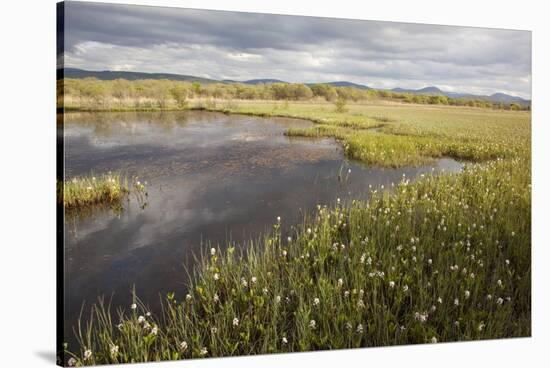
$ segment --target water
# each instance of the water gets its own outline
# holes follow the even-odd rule
[[[64,128],[65,150],[65,179],[81,175],[100,174],[110,171],[121,171],[129,177],[138,176],[140,181],[146,181],[149,195],[146,208],[132,199],[121,214],[107,209],[98,209],[81,216],[65,216],[65,298],[67,336],[72,335],[71,328],[79,314],[83,302],[94,303],[99,295],[113,296],[113,306],[127,306],[131,303],[130,292],[134,285],[139,296],[154,308],[161,296],[172,290],[182,297],[187,279],[186,269],[193,268],[194,256],[213,245],[227,246],[230,241],[239,242],[257,238],[271,228],[278,215],[282,217],[283,229],[302,220],[305,213],[310,213],[317,204],[333,204],[337,199],[365,198],[369,185],[376,187],[398,182],[404,173],[411,178],[433,170],[459,171],[462,164],[450,159],[440,159],[432,165],[416,168],[384,169],[369,167],[345,159],[340,145],[332,139],[317,140],[285,137],[282,132],[289,127],[309,127],[311,123],[295,119],[251,117],[208,112],[192,111],[164,113],[75,113],[66,115]]]

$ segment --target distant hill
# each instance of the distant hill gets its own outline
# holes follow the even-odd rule
[[[72,78],[76,79],[89,78],[96,78],[100,80],[107,80],[124,79],[129,80],[152,79],[158,80],[163,79],[179,81],[197,81],[203,83],[212,83],[217,82],[216,80],[186,75],[163,73],[147,73],[141,72],[119,71],[91,71],[74,68],[64,68],[64,74],[65,78]],[[58,70],[58,79],[61,78],[61,70]]]
[[[282,83],[288,83],[286,82],[281,80],[275,79],[252,79],[254,80],[249,80],[241,82],[241,83],[253,85],[262,84]]]
[[[124,79],[128,80],[151,79],[164,79],[178,81],[196,81],[202,83],[242,83],[252,85],[276,83],[288,83],[284,81],[276,79],[255,79],[243,81],[229,80],[217,80],[187,75],[164,73],[153,73],[122,71],[91,71],[74,68],[66,68],[63,70],[58,68],[57,75],[58,80],[62,78],[63,71],[65,78],[71,78],[78,79],[91,77],[103,80],[107,80]],[[413,89],[395,88],[390,91],[402,93],[437,95],[442,95],[453,98],[481,99],[493,102],[512,103],[518,103],[524,105],[530,105],[532,101],[503,93],[495,93],[489,96],[444,91],[434,86],[429,86],[419,89]],[[334,82],[322,83],[338,87],[352,87],[365,90],[372,89],[371,87],[364,85],[346,81],[336,81]],[[317,83],[306,83],[307,85],[311,86]]]
[[[332,82],[324,83],[335,87],[353,87],[355,88],[367,90],[372,88],[365,85],[358,84],[346,81],[335,81],[337,82]]]
[[[474,99],[487,100],[492,102],[513,103],[517,103],[525,105],[530,105],[532,101],[521,98],[522,97],[514,96],[503,93],[495,93],[489,96],[485,95],[478,95],[454,92],[444,91],[434,86],[430,86],[419,89],[413,89],[395,88],[391,90],[394,92],[403,93],[437,95],[442,95],[453,98],[461,98]]]

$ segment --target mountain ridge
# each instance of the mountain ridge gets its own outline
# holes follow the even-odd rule
[[[278,83],[289,83],[281,80],[269,78],[240,81],[227,79],[223,80],[219,80],[189,75],[166,73],[154,73],[127,71],[112,71],[108,70],[100,71],[93,71],[76,68],[62,68],[57,70],[57,79],[66,78],[82,79],[90,77],[105,80],[125,79],[129,80],[150,79],[165,79],[179,81],[185,81],[205,83],[239,83],[251,85]],[[410,89],[397,87],[390,90],[390,92],[431,95],[441,95],[453,98],[459,98],[482,99],[494,102],[530,104],[531,100],[524,99],[518,96],[511,95],[501,92],[496,92],[490,95],[479,95],[456,92],[444,91],[435,86],[429,86],[418,89]],[[347,81],[333,81],[335,82],[317,83],[303,83],[309,86],[317,84],[325,84],[337,87],[352,87],[365,90],[376,89],[368,86]]]

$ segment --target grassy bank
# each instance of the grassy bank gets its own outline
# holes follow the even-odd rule
[[[519,157],[480,165],[468,165],[462,174],[425,177],[412,185],[405,179],[391,191],[374,191],[369,201],[323,207],[289,233],[281,234],[279,220],[274,219],[273,233],[262,241],[244,246],[244,257],[235,249],[208,251],[191,283],[189,295],[177,293],[166,296],[162,315],[150,315],[145,305],[129,298],[127,308],[114,315],[105,304],[96,304],[87,323],[78,330],[81,347],[69,347],[72,365],[85,365],[298,351],[529,336],[531,332],[530,243],[531,214],[530,159]]]
[[[276,104],[258,101],[249,102],[241,101],[230,108],[222,107],[210,108],[213,110],[257,116],[274,116],[300,118],[312,121],[317,125],[308,129],[290,129],[285,133],[290,136],[321,137],[333,137],[342,142],[347,156],[372,165],[389,167],[412,166],[420,165],[442,156],[448,156],[460,160],[480,162],[484,161],[530,155],[531,115],[527,112],[504,111],[446,106],[442,107],[380,103],[366,104],[350,104],[346,112],[339,114],[331,104],[323,103],[306,103]]]
[[[58,188],[58,198],[62,201],[65,208],[70,210],[75,209],[79,209],[96,205],[120,205],[123,199],[126,198],[132,189],[138,193],[145,193],[145,186],[141,182],[134,180],[131,185],[130,189],[127,178],[115,173],[103,174],[105,175],[94,176],[76,177],[62,183]]]

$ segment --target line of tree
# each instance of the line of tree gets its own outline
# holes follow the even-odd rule
[[[203,84],[196,82],[161,80],[130,80],[121,79],[106,81],[92,78],[68,79],[57,81],[64,85],[58,91],[64,90],[65,96],[85,100],[97,105],[113,100],[134,100],[145,99],[151,101],[159,108],[164,108],[170,103],[182,108],[186,106],[188,99],[201,98],[251,100],[275,100],[306,101],[315,99],[333,102],[340,100],[356,102],[381,99],[406,103],[441,105],[467,106],[489,108],[517,110],[529,110],[530,106],[511,103],[494,102],[482,99],[458,98],[452,98],[442,95],[429,95],[393,92],[387,90],[361,89],[353,87],[337,87],[327,84],[308,85],[299,83],[275,83],[251,85],[239,83],[213,83]]]

